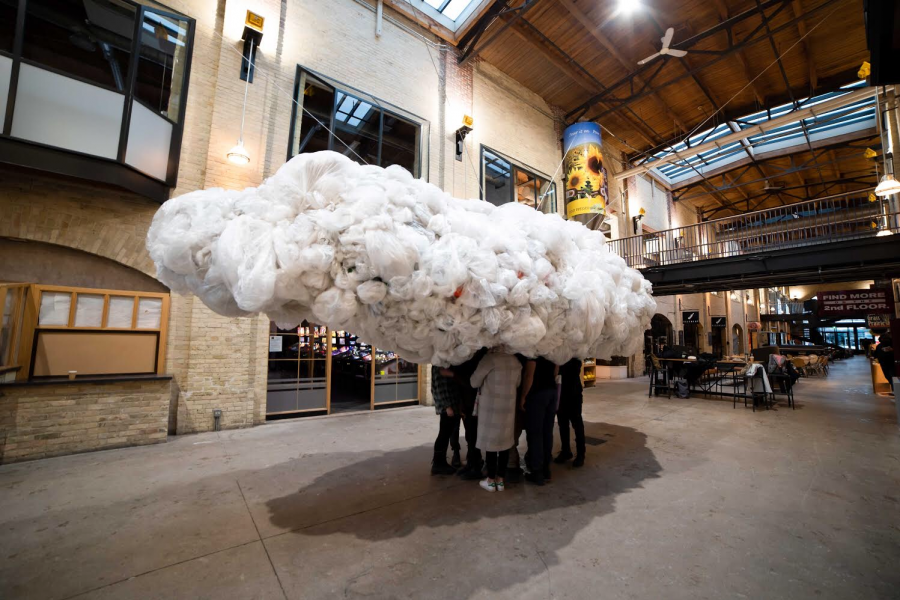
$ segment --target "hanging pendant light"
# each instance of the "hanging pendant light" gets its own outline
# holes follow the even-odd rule
[[[875,195],[882,197],[887,197],[894,194],[900,193],[900,182],[897,181],[892,174],[885,174],[882,178],[875,190]]]
[[[248,63],[248,68],[245,86],[245,93],[243,102],[240,135],[238,142],[226,155],[229,161],[238,165],[245,165],[250,163],[250,157],[243,143],[243,137],[247,98],[250,80],[250,70],[253,64],[254,44],[252,38],[250,41],[249,55],[247,59]]]
[[[243,144],[243,140],[239,140],[237,145],[234,146],[226,155],[229,161],[235,164],[242,165],[247,165],[250,161],[250,157]]]

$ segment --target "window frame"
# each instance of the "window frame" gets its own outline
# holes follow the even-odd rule
[[[136,0],[119,0],[134,7],[134,23],[125,84],[123,91],[23,56],[28,0],[19,0],[12,53],[0,50],[0,54],[12,60],[6,111],[0,118],[0,154],[9,158],[6,162],[119,185],[160,202],[168,200],[168,193],[177,183],[189,92],[196,25],[195,19],[157,3],[149,5]],[[109,158],[58,147],[31,140],[14,137],[12,131],[20,69],[22,64],[30,66],[123,96],[123,106],[116,158]],[[182,75],[181,96],[177,122],[149,106],[135,95],[135,85],[141,49],[144,18],[148,12],[186,24],[185,47],[185,59]],[[126,155],[134,103],[140,104],[172,125],[172,130],[165,179],[160,179],[126,163]],[[92,177],[82,176],[89,164],[94,168]],[[109,169],[124,169],[114,172]],[[7,147],[7,143],[17,145]]]
[[[510,164],[510,189],[508,202],[518,202],[515,191],[518,187],[515,180],[516,170],[524,172],[535,180],[535,203],[540,198],[540,187],[537,180],[542,178],[551,185],[553,202],[552,210],[544,213],[536,206],[531,208],[545,214],[558,214],[557,191],[557,184],[552,178],[521,162],[511,158],[507,155],[481,143],[480,148],[479,179],[480,185],[480,199],[486,202],[485,193],[486,184],[485,175],[485,151],[489,152],[501,158]]]
[[[334,95],[328,126],[328,150],[336,151],[335,133],[336,127],[335,119],[339,102],[338,97],[339,93],[367,102],[380,111],[378,130],[378,167],[381,163],[384,138],[384,116],[389,115],[407,122],[417,127],[416,171],[413,176],[427,181],[430,170],[428,158],[428,141],[430,137],[430,123],[427,119],[403,109],[355,87],[298,64],[295,73],[293,96],[286,156],[287,162],[297,155],[293,153],[294,139],[297,132],[297,120],[298,112],[301,108],[301,95],[300,84],[304,73],[331,87]]]

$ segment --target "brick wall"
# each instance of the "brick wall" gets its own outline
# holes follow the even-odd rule
[[[165,442],[167,437],[167,424],[172,381],[159,380],[105,383],[18,385],[0,387],[0,463],[8,463],[89,451]]]

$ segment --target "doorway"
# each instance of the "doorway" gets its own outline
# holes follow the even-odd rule
[[[733,354],[738,355],[742,355],[746,352],[744,351],[743,336],[743,332],[742,327],[738,324],[733,325],[732,338],[732,350]]]
[[[332,369],[333,377],[331,385],[332,395],[330,412],[345,412],[369,409],[372,395],[372,350],[370,345],[361,342],[356,335],[345,331],[335,331],[332,336]]]
[[[697,356],[701,351],[703,346],[702,341],[704,332],[702,324],[698,323],[684,323],[684,345],[691,354]]]
[[[716,326],[711,328],[711,340],[712,354],[719,358],[723,358],[725,354],[727,346],[727,329],[723,326]]]

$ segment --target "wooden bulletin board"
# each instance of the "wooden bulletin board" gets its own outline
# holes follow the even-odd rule
[[[33,377],[67,376],[70,371],[77,371],[77,375],[146,374],[156,373],[157,347],[158,333],[152,332],[58,331],[43,330],[38,331],[34,361]]]

